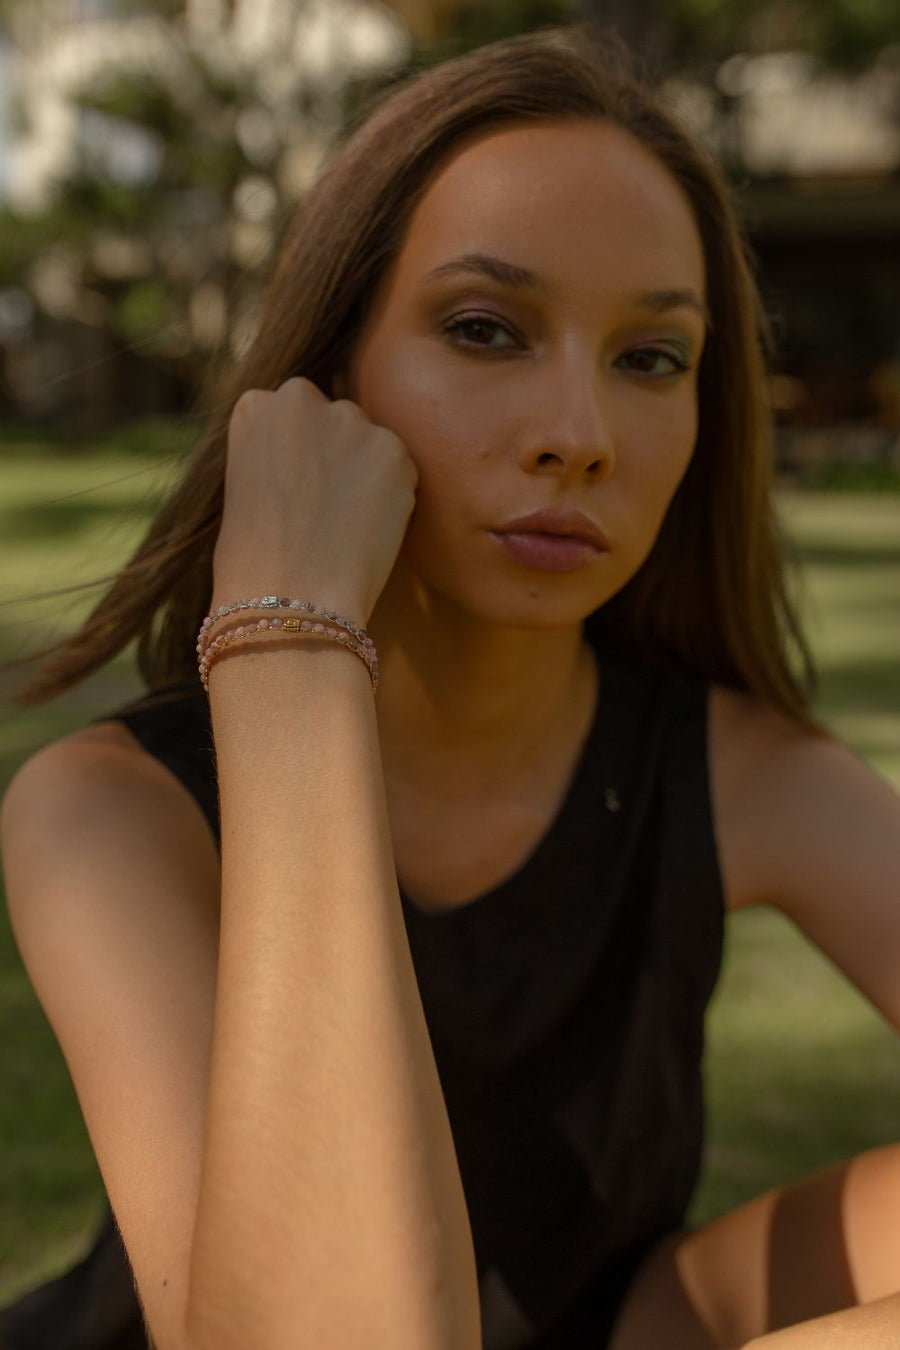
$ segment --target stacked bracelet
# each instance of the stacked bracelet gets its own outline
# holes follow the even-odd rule
[[[263,632],[299,634],[336,641],[361,658],[369,671],[373,691],[377,690],[379,679],[377,655],[373,641],[365,631],[347,618],[310,602],[272,596],[262,596],[221,606],[206,616],[198,633],[197,644],[199,670],[204,689],[209,690],[208,675],[210,667],[225,648],[242,639]],[[218,620],[238,611],[259,609],[299,611],[318,617],[309,619],[267,617],[227,630],[211,639],[211,629]]]

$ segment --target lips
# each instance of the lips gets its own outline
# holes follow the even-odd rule
[[[563,511],[552,508],[545,508],[515,519],[498,528],[497,533],[543,535],[574,539],[590,545],[599,551],[604,552],[609,550],[609,542],[602,530],[581,511]]]

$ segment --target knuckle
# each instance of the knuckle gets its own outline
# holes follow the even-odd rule
[[[288,396],[298,397],[307,399],[317,396],[321,397],[321,392],[313,382],[304,376],[291,376],[278,387],[278,392]]]
[[[234,404],[230,419],[230,426],[236,426],[254,415],[254,410],[258,408],[261,400],[264,396],[264,391],[255,388],[251,388],[242,392]]]
[[[407,454],[405,446],[401,438],[394,432],[387,428],[379,428],[379,439],[386,453],[390,452],[394,459],[403,459]]]
[[[350,426],[365,425],[367,420],[363,411],[358,404],[348,399],[341,399],[333,402],[331,406],[334,416]]]

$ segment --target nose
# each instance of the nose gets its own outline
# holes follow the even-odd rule
[[[593,481],[601,481],[609,477],[615,466],[614,441],[608,404],[604,392],[602,378],[594,362],[570,360],[546,369],[543,376],[535,379],[525,421],[527,423],[521,448],[522,465],[530,471],[575,479],[584,476]]]

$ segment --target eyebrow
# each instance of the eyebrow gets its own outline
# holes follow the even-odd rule
[[[515,289],[546,293],[551,289],[545,280],[529,269],[488,254],[472,253],[455,258],[429,271],[427,278],[432,279],[459,273],[474,273],[486,276],[504,286]],[[711,318],[707,306],[692,287],[647,290],[639,292],[632,297],[633,303],[655,313],[661,313],[682,307],[692,308],[702,317],[706,325],[711,327]]]

